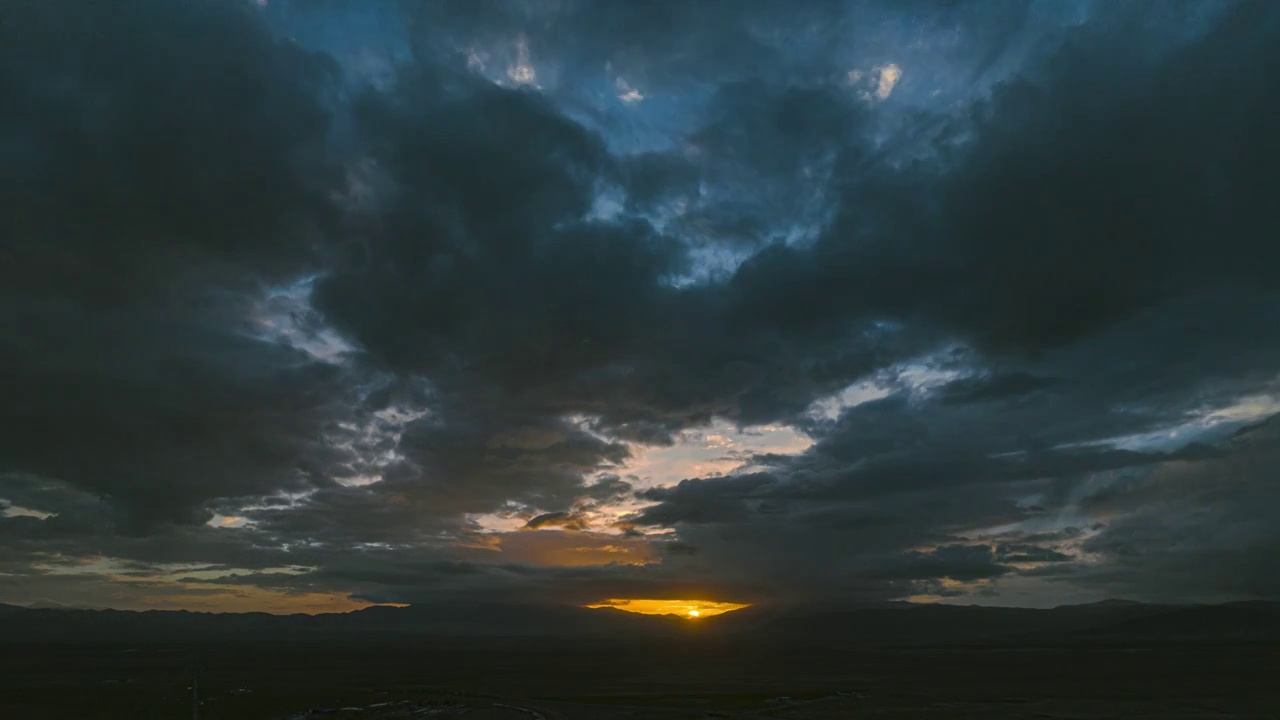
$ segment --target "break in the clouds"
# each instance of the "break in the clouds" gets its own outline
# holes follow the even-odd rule
[[[141,0],[120,5],[18,0],[0,9],[0,326],[0,601],[131,607],[310,610],[464,599],[592,604],[629,598],[698,598],[710,602],[851,602],[900,598],[1035,605],[1099,597],[1186,600],[1279,597],[1272,560],[1280,546],[1280,462],[1273,415],[1280,411],[1280,225],[1271,206],[1280,166],[1280,7],[1266,2],[538,2],[367,3],[224,0]]]

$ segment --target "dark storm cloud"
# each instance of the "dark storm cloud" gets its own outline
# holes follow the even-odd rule
[[[865,599],[906,594],[910,588],[936,594],[943,579],[965,583],[1022,571],[1015,563],[1073,563],[1082,540],[1074,526],[1051,532],[1013,531],[1017,527],[1051,527],[1070,522],[1101,530],[1084,548],[1109,536],[1104,524],[1118,512],[1104,507],[1102,499],[1131,492],[1129,483],[1159,474],[1167,467],[1216,467],[1230,451],[1186,441],[1128,450],[1092,440],[1168,427],[1186,417],[1184,408],[1117,409],[1112,400],[1136,398],[1119,390],[1124,373],[1112,379],[1100,374],[1070,393],[1044,392],[1012,393],[980,403],[954,403],[951,382],[932,394],[906,391],[848,409],[804,455],[760,457],[764,471],[713,479],[687,480],[673,487],[645,491],[642,496],[657,503],[632,518],[638,524],[673,528],[719,568],[751,567],[752,576],[811,595],[830,593]],[[1059,367],[1052,352],[1037,363],[1036,372]],[[1092,482],[1117,483],[1089,494]],[[1040,575],[1063,576],[1073,572],[1066,567]],[[1120,512],[1123,517],[1135,514],[1141,502]],[[1092,352],[1109,352],[1110,343],[1103,341]],[[1074,360],[1088,354],[1079,349],[1066,355]]]
[[[1263,127],[1280,101],[1262,75],[1280,60],[1274,49],[1275,13],[1267,4],[1241,3],[1227,11],[1212,31],[1171,55],[1152,57],[1145,42],[1119,42],[1119,37],[1144,37],[1140,12],[1123,5],[1071,34],[1053,54],[993,89],[991,97],[956,121],[972,139],[956,150],[937,146],[937,162],[867,168],[856,153],[842,161],[846,195],[831,230],[811,252],[779,251],[737,279],[762,312],[791,320],[792,297],[824,297],[826,313],[869,313],[940,324],[990,350],[1037,351],[1083,337],[1146,308],[1223,287],[1275,289],[1273,275],[1260,269],[1276,261],[1255,239],[1273,224],[1264,200],[1280,149]]]
[[[1204,463],[1171,464],[1146,475],[1121,479],[1083,499],[1082,503],[1109,519],[1105,530],[1083,543],[1083,549],[1106,558],[1100,565],[1065,570],[1066,575],[1079,574],[1074,581],[1121,592],[1168,600],[1190,598],[1211,601],[1240,597],[1271,598],[1280,593],[1272,567],[1274,555],[1280,548],[1280,539],[1275,532],[1276,464],[1279,460],[1277,423],[1275,419],[1237,434],[1229,443],[1227,456]]]
[[[913,579],[925,579],[948,577],[962,582],[985,579],[998,576],[1008,572],[1008,568],[998,563],[991,548],[982,546],[956,545],[948,545],[926,552],[913,552],[908,554],[908,560],[900,571],[905,577]]]
[[[756,421],[803,408],[814,396],[875,367],[893,344],[843,330],[819,341],[820,320],[794,329],[779,327],[804,309],[801,304],[772,326],[762,323],[750,301],[721,288],[678,289],[670,280],[691,269],[690,246],[638,217],[580,221],[604,185],[627,173],[590,132],[560,114],[547,100],[531,92],[500,89],[478,77],[435,69],[404,71],[392,93],[367,95],[358,114],[370,137],[369,152],[394,188],[369,234],[353,247],[351,259],[317,284],[318,307],[379,359],[401,370],[431,374],[468,403],[498,403],[512,413],[586,413],[600,417],[599,428],[631,438],[662,440],[678,427],[719,415]],[[790,188],[806,157],[853,141],[866,111],[825,89],[801,90],[744,86],[727,88],[713,104],[718,113],[693,140],[721,159],[701,170],[725,176],[748,170],[764,183]],[[805,348],[788,347],[793,334],[809,332]]]
[[[661,0],[641,6],[593,2],[533,3],[514,1],[471,3],[463,0],[428,4],[409,3],[418,30],[416,51],[437,58],[478,46],[494,53],[493,62],[505,65],[515,57],[513,50],[492,49],[520,34],[527,40],[531,53],[554,53],[559,63],[555,70],[564,85],[588,76],[590,71],[607,64],[639,81],[681,86],[793,71],[799,63],[809,67],[828,62],[819,46],[803,48],[818,58],[799,61],[785,39],[840,22],[848,13],[842,3],[821,1],[800,7],[772,0],[753,3],[749,9],[727,0],[698,3]]]
[[[447,414],[443,424],[421,422],[407,429],[399,449],[418,466],[413,477],[387,479],[388,488],[412,497],[417,493],[425,493],[437,504],[457,504],[460,511],[483,512],[510,500],[534,507],[563,507],[584,492],[583,477],[598,470],[616,466],[626,459],[630,452],[624,444],[602,440],[563,421],[541,421],[536,425],[521,425],[508,416],[504,427],[489,427],[482,421],[472,425],[467,419]]]
[[[1160,598],[1277,595],[1264,567],[1277,542],[1268,480],[1277,464],[1271,425],[1231,438],[1228,429],[1273,413],[1280,310],[1270,195],[1276,176],[1280,11],[1268,3],[808,3],[450,3],[366,5],[147,0],[112,10],[19,0],[0,10],[0,100],[19,111],[0,120],[0,370],[6,397],[0,405],[0,568],[55,586],[53,570],[111,559],[126,577],[191,562],[236,572],[219,582],[403,601],[510,595],[546,602],[719,593],[730,599],[865,599],[992,592],[1012,577]],[[713,421],[789,424],[816,442],[799,456],[735,454],[750,465],[728,475],[644,490],[625,474],[646,447],[681,449],[686,429]],[[614,553],[614,565],[557,568],[538,563],[553,539],[558,550]],[[859,382],[879,399],[813,412]],[[603,536],[596,515],[618,506],[634,511]],[[508,538],[481,525],[491,514],[513,523]]]
[[[547,513],[534,517],[525,524],[524,528],[533,530],[551,527],[562,527],[568,529],[582,529],[582,525],[577,517],[568,512],[557,512],[555,513]]]
[[[407,3],[416,22],[410,35],[417,55],[458,63],[473,61],[470,54],[479,51],[486,66],[505,68],[519,58],[514,40],[521,37],[530,56],[541,59],[539,76],[572,114],[616,131],[619,142],[668,147],[673,135],[691,129],[687,119],[670,119],[660,123],[661,136],[631,120],[626,113],[596,101],[619,92],[615,78],[626,78],[629,87],[672,92],[678,103],[697,107],[721,86],[756,79],[775,84],[847,81],[850,69],[868,70],[885,62],[910,62],[921,88],[940,87],[949,103],[970,83],[981,83],[1029,47],[1059,34],[1087,10],[1088,2],[1013,6],[999,2],[852,2],[821,0],[798,5],[784,0],[757,0],[748,4],[726,0],[691,3],[675,0],[658,0],[639,5],[578,0],[551,3],[514,1],[481,3],[467,2]]]
[[[166,291],[182,274],[220,271],[219,263],[250,264],[254,273],[278,276],[296,264],[328,217],[325,94],[335,67],[329,59],[274,40],[243,3],[140,1],[123,7],[19,0],[3,8],[0,93],[8,110],[0,124],[0,212],[5,218],[3,281],[5,296],[39,296],[110,304]]]
[[[596,503],[604,503],[625,498],[630,494],[633,488],[632,484],[614,475],[607,475],[599,477],[587,490],[586,496]]]
[[[322,446],[327,424],[345,413],[338,372],[291,349],[261,343],[219,327],[220,317],[82,307],[67,303],[11,303],[3,333],[3,372],[10,386],[4,411],[6,429],[0,448],[13,469],[73,484],[102,498],[123,526],[144,526],[157,521],[204,522],[203,503],[218,497],[263,494],[307,485],[309,462],[323,463],[334,453]]]
[[[1072,559],[1070,555],[1045,547],[1028,544],[1015,544],[1002,545],[1000,559],[1009,563],[1048,563],[1067,562]]]
[[[158,521],[203,522],[205,501],[218,497],[267,493],[306,482],[299,471],[317,447],[342,391],[332,370],[295,351],[253,341],[245,298],[213,290],[205,281],[249,289],[304,266],[318,228],[328,222],[324,93],[334,65],[324,57],[276,42],[245,8],[232,3],[137,2],[122,8],[22,1],[6,4],[0,24],[0,93],[10,111],[0,123],[0,213],[3,217],[0,365],[6,389],[1,417],[5,468],[69,484],[102,500],[104,521],[128,532],[143,531]]]
[[[1039,390],[1051,388],[1055,383],[1054,378],[1042,378],[1023,372],[1011,372],[987,377],[972,377],[964,378],[948,384],[942,391],[944,395],[944,402],[953,403],[967,403],[986,402],[1003,399],[1008,397],[1025,395]]]
[[[1204,288],[1226,285],[1275,288],[1273,275],[1260,270],[1278,259],[1254,240],[1274,223],[1264,198],[1280,156],[1280,143],[1262,127],[1280,108],[1280,99],[1263,78],[1280,64],[1273,40],[1277,20],[1273,8],[1255,2],[1234,6],[1216,29],[1162,65],[1150,68],[1138,45],[1113,42],[1129,25],[1073,36],[1035,80],[1010,82],[997,90],[978,122],[980,138],[947,193],[951,228],[969,254],[955,267],[980,294],[960,293],[947,308],[975,319],[964,321],[983,343],[1036,348],[1059,343],[1133,312]],[[1002,213],[984,211],[998,197]]]

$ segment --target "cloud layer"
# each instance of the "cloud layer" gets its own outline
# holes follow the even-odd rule
[[[393,4],[143,0],[113,10],[20,0],[0,10],[0,98],[19,111],[0,120],[0,378],[0,600],[128,606],[314,608],[471,598],[586,603],[614,597],[834,603],[903,598],[1038,605],[1109,596],[1170,600],[1274,597],[1276,433],[1280,298],[1271,192],[1280,162],[1279,116],[1280,10],[1267,3],[935,3],[666,3],[525,2]]]

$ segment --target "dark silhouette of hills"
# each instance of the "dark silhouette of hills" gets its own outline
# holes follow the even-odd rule
[[[361,643],[414,642],[433,637],[508,640],[522,643],[662,641],[695,636],[711,641],[819,647],[1062,644],[1280,643],[1280,602],[1244,602],[1219,605],[1154,605],[1122,601],[1037,609],[897,604],[844,608],[755,607],[694,621],[674,616],[644,616],[612,609],[484,604],[461,607],[372,607],[349,613],[280,616],[261,613],[205,613],[182,611],[119,611],[0,605],[0,643],[138,643],[202,642],[215,643],[298,641]]]
[[[753,608],[720,617],[719,632],[799,644],[895,645],[1002,644],[1131,644],[1243,642],[1280,643],[1280,603],[1259,601],[1211,605],[1161,605],[1124,601],[1105,602],[1040,609],[900,604],[875,607],[809,612],[752,612]]]
[[[0,642],[130,642],[141,643],[179,641],[216,642],[291,640],[392,642],[425,637],[524,638],[606,638],[619,634],[641,637],[679,630],[682,619],[646,617],[612,610],[605,612],[574,607],[477,604],[464,607],[405,607],[377,606],[346,613],[276,615],[265,613],[218,613],[153,610],[149,611],[91,610],[0,605]]]
[[[1110,623],[1084,630],[1088,637],[1101,639],[1118,638],[1132,638],[1173,641],[1179,640],[1202,641],[1210,640],[1233,641],[1280,641],[1280,603],[1251,601],[1208,606],[1154,607],[1145,612],[1131,614],[1123,618],[1112,618]]]

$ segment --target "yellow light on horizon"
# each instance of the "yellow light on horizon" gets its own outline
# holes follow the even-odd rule
[[[749,607],[750,604],[701,600],[664,599],[629,599],[611,598],[585,606],[592,609],[610,608],[622,611],[650,615],[672,615],[691,620],[710,617]]]

